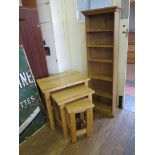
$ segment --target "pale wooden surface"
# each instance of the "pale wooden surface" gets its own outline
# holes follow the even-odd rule
[[[111,12],[120,11],[121,8],[120,8],[116,6],[111,6],[113,7],[108,7],[104,8],[94,9],[83,11],[81,12],[85,15],[94,15],[104,13]]]
[[[104,45],[92,44],[88,44],[87,47],[99,47],[97,48],[101,47],[108,48],[113,48],[113,45]]]
[[[81,83],[83,83],[90,80],[89,78],[80,74],[79,72],[75,71],[67,71],[65,72],[53,75],[50,76],[45,78],[39,79],[37,79],[37,82],[42,92],[50,92],[58,90],[74,85]]]
[[[111,115],[113,115],[114,117],[116,107],[117,91],[118,85],[117,80],[118,82],[118,61],[119,45],[119,35],[120,27],[119,29],[120,25],[120,14],[119,12],[115,12],[114,15],[114,44],[113,59],[113,78],[112,93],[113,91],[112,96],[112,111]]]
[[[39,79],[37,79],[37,83],[42,93],[42,95],[44,98],[45,103],[47,111],[47,113],[49,120],[51,128],[51,129],[55,129],[55,124],[53,114],[53,109],[50,96],[50,93],[54,91],[62,89],[68,87],[78,84],[80,84],[85,83],[83,84],[88,85],[89,78],[80,74],[79,72],[75,71],[68,71],[61,73],[52,75],[48,77]],[[67,125],[63,124],[65,132],[64,130],[64,137],[67,137],[67,130],[65,126]],[[61,106],[61,117],[63,117],[64,113],[64,108],[63,110]]]
[[[19,154],[22,155],[125,155],[134,155],[134,139],[135,141],[134,134],[134,113],[129,112],[117,109],[116,110],[115,118],[112,119],[106,118],[101,115],[95,113],[94,116],[93,135],[92,137],[88,139],[84,137],[81,137],[76,143],[72,144],[71,144],[70,140],[64,140],[63,136],[60,133],[56,132],[51,132],[50,127],[46,126],[36,135],[32,137],[31,138],[26,144],[25,143],[21,149],[20,147]]]
[[[98,59],[101,60],[112,60],[113,63],[113,51],[112,53],[113,48],[89,48],[88,51],[88,61],[89,59],[94,60]]]
[[[69,114],[70,121],[71,131],[71,138],[73,143],[76,142],[76,124],[75,115],[76,114],[73,113]]]
[[[91,137],[93,129],[93,108],[88,108],[90,109],[87,109],[86,113],[87,115],[87,119],[86,117],[87,121],[86,120],[87,123],[86,124],[87,136],[88,138]]]
[[[76,132],[76,136],[79,136],[84,134],[87,133],[86,128],[82,129],[81,129]]]
[[[69,138],[68,137],[68,129],[67,124],[66,115],[64,107],[59,107],[60,115],[62,127],[63,134],[65,139]]]
[[[59,90],[61,91],[51,93],[51,96],[59,106],[63,104],[67,103],[80,98],[85,96],[89,96],[87,95],[94,93],[94,90],[93,90],[88,87],[84,85],[79,85],[81,86],[76,86],[67,88],[63,90]]]
[[[95,79],[107,81],[113,81],[113,78],[111,76],[99,75],[93,75],[93,74],[89,76],[93,79]]]
[[[119,35],[119,28],[120,12],[120,8],[116,6],[111,6],[113,7],[109,7],[91,10],[87,10],[82,12],[85,16],[86,39],[87,54],[88,74],[91,79],[90,83],[89,84],[90,87],[95,90],[95,95],[93,96],[93,100],[98,102],[95,102],[96,104],[99,103],[96,107],[99,107],[95,110],[100,110],[98,111],[103,113],[101,114],[106,114],[110,116],[114,116],[116,105],[116,99],[117,83],[118,61],[118,51],[119,43],[118,45]],[[111,102],[108,106],[107,103],[102,101],[103,99],[105,102],[105,98],[111,99]],[[110,82],[113,85],[109,85]]]
[[[107,63],[111,63],[114,62],[110,59],[88,59],[88,61],[96,62],[100,63],[99,62]]]
[[[84,97],[86,97],[93,94],[94,92],[94,90],[90,89],[87,85],[87,81],[84,86],[84,83],[83,85],[79,85],[67,88],[51,93],[51,97],[57,105],[58,106],[60,110],[60,114],[62,125],[62,127],[64,138],[67,138],[68,136],[67,124],[65,112],[65,104],[67,104],[69,102],[74,101],[80,99]]]
[[[70,123],[71,137],[73,143],[76,142],[76,136],[82,135],[86,133],[87,133],[87,137],[90,137],[92,135],[93,119],[93,110],[94,104],[92,102],[92,95],[89,95],[87,99],[84,99],[80,101],[76,101],[72,102],[71,103],[66,105],[67,116],[68,114],[70,118]],[[83,115],[84,113],[82,112],[86,112],[86,128],[78,130],[76,129],[76,125],[75,114],[80,113]],[[84,116],[80,116],[82,115],[79,116],[83,118],[81,119],[84,119]]]
[[[93,108],[94,106],[94,104],[88,99],[84,99],[84,100],[76,102],[76,101],[66,105],[66,109],[68,113],[77,113],[82,112],[87,110],[85,109]]]
[[[47,113],[49,120],[51,128],[51,129],[55,130],[55,124],[53,112],[53,108],[51,104],[50,92],[49,94],[48,92],[44,94],[44,98],[46,106]]]
[[[114,29],[113,28],[109,28],[105,29],[101,28],[99,29],[95,29],[87,30],[87,32],[105,32],[114,31]]]

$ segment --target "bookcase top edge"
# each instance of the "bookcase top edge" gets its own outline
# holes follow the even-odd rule
[[[93,9],[83,11],[81,12],[85,15],[90,15],[101,14],[105,13],[118,12],[122,9],[121,8],[117,6],[113,6],[111,7],[107,7],[103,8]]]

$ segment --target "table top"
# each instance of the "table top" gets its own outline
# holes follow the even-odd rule
[[[69,87],[65,89],[61,90],[51,93],[51,97],[57,102],[55,103],[59,105],[58,106],[62,105],[67,103],[78,99],[86,96],[89,94],[91,94],[95,93],[95,91],[88,87],[84,85],[79,85],[77,86]]]
[[[51,76],[39,79],[36,80],[38,85],[43,93],[50,92],[62,89],[66,87],[72,86],[78,84],[85,82],[90,80],[91,79],[87,77],[76,71],[65,71],[65,72],[52,75]]]
[[[93,108],[94,106],[94,104],[88,99],[84,99],[79,101],[74,101],[69,104],[66,105],[66,109],[68,113],[78,113],[84,111],[85,111],[90,108]]]

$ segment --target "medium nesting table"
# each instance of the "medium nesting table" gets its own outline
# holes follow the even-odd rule
[[[91,80],[87,77],[83,75],[76,71],[68,71],[61,73],[52,75],[48,77],[39,79],[37,79],[37,83],[41,91],[43,99],[45,104],[48,117],[51,129],[55,130],[55,123],[54,119],[53,108],[51,100],[50,94],[56,91],[69,87],[80,84],[84,83],[83,84],[86,86],[88,86],[88,81]],[[64,137],[65,138],[67,138],[67,133],[63,131]]]

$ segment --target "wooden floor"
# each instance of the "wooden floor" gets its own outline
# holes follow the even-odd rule
[[[135,64],[127,64],[127,66],[126,79],[129,80],[134,81],[135,79]]]
[[[124,110],[132,112],[135,112],[135,64],[127,64],[127,71],[126,78],[125,93],[125,99]]]
[[[57,133],[54,133],[50,132],[50,130],[48,126],[46,126],[37,134],[30,139],[27,143],[23,144],[21,148],[20,149],[20,155],[134,155],[135,153],[135,147],[134,122],[135,120],[134,113],[121,110],[117,109],[115,118],[104,118],[104,117],[100,115],[95,113],[94,116],[94,128],[93,135],[92,137],[88,139],[84,137],[85,136],[79,138],[79,139],[76,143],[72,144],[69,140],[64,140],[61,134],[56,132]]]

